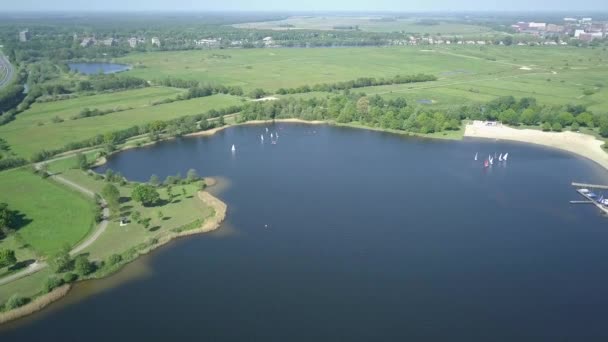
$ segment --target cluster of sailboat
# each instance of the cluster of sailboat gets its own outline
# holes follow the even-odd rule
[[[278,132],[275,131],[274,133],[270,132],[270,138],[271,144],[277,144],[279,136]],[[261,133],[260,138],[261,143],[264,143],[265,139],[264,134],[262,134]],[[233,144],[231,148],[232,153],[236,152],[236,148],[234,144]],[[266,133],[269,133],[269,130],[266,126],[265,131],[266,129]]]
[[[484,160],[484,167],[486,167],[486,168],[494,164],[494,160],[497,158],[498,158],[498,162],[506,162],[508,158],[509,153],[508,152],[503,155],[502,153],[497,156],[499,157],[496,157],[496,153],[495,153],[493,158],[491,155],[488,155],[488,158]],[[474,160],[477,161],[478,159],[478,153],[476,153],[474,157]]]

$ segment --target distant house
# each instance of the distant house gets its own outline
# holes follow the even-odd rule
[[[28,29],[24,30],[19,32],[19,41],[22,42],[27,42],[30,38],[30,34]]]
[[[133,37],[132,37],[128,39],[128,43],[131,48],[136,48],[136,47],[138,43],[138,42],[137,38]]]
[[[108,38],[101,41],[101,45],[108,46],[113,46],[117,45],[117,40],[113,38]]]
[[[195,45],[202,47],[206,47],[210,48],[219,47],[220,43],[220,40],[218,39],[202,39],[195,41]]]
[[[95,43],[95,39],[91,37],[86,37],[81,41],[80,46],[83,47],[88,47],[94,44]]]
[[[151,44],[154,46],[160,47],[161,45],[160,39],[157,37],[153,37],[151,40]]]
[[[263,41],[264,45],[269,46],[273,45],[273,41],[272,37],[268,36],[270,37],[267,37],[263,38]]]

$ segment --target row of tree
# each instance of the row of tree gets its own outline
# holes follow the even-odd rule
[[[277,90],[277,93],[282,95],[286,94],[305,93],[316,91],[321,92],[330,92],[365,87],[386,85],[399,84],[434,81],[437,80],[437,76],[426,74],[418,74],[414,75],[397,75],[391,78],[376,78],[370,77],[358,78],[354,80],[332,83],[324,83],[311,86],[306,85],[294,88],[281,88]]]

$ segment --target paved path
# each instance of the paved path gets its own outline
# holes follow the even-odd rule
[[[14,69],[7,58],[0,51],[0,70],[4,69],[6,72],[0,78],[0,89],[9,84],[13,77],[14,71]]]
[[[107,207],[105,200],[102,199],[102,205],[104,206],[103,213],[103,220],[98,224],[93,233],[89,235],[86,239],[81,242],[70,251],[70,255],[76,255],[88,247],[97,240],[106,229],[109,223],[108,219],[110,215],[109,209]],[[48,266],[47,262],[37,261],[30,265],[25,269],[0,279],[0,286],[32,274],[41,270]],[[52,175],[49,177],[58,182],[62,183],[79,191],[88,196],[92,197],[96,196],[94,192],[59,175]],[[38,163],[34,165],[38,170],[42,163]]]

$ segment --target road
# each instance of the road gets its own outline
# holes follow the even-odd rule
[[[6,72],[2,74],[0,74],[0,89],[9,84],[12,79],[13,79],[14,69],[13,67],[6,56],[0,52],[0,70],[5,70]]]
[[[109,209],[107,207],[105,200],[102,199],[103,208],[103,220],[98,224],[93,233],[89,235],[86,239],[81,242],[70,251],[70,255],[76,255],[88,247],[97,240],[106,229],[109,223],[108,219],[110,215]],[[0,286],[40,271],[48,266],[47,262],[37,261],[27,267],[27,268],[0,279]],[[96,196],[94,192],[59,175],[52,175],[49,177],[58,182],[62,183],[79,191],[88,196],[92,197]],[[41,163],[39,163],[34,166],[40,168]]]

